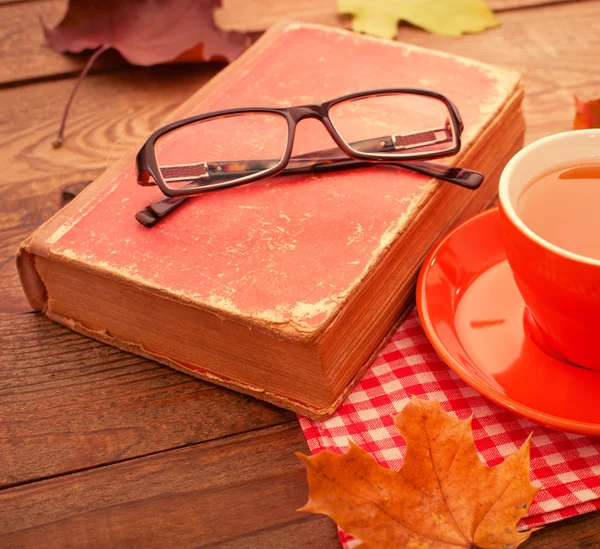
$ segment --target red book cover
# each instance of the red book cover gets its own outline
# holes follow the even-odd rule
[[[131,347],[163,361],[225,383],[237,376],[211,367],[211,361],[191,363],[189,356],[178,356],[176,347],[152,349],[152,341],[133,341],[109,326],[96,326],[92,320],[65,317],[36,264],[40,257],[116,281],[272,335],[305,343],[325,331],[422,207],[444,183],[391,167],[370,167],[322,174],[287,176],[195,197],[150,230],[135,221],[135,212],[163,196],[156,187],[138,187],[132,154],[109,169],[86,191],[23,244],[18,265],[31,306],[76,329],[100,339],[109,332],[113,342],[128,339]],[[172,119],[220,109],[253,106],[285,106],[316,103],[357,91],[390,87],[425,87],[446,94],[457,106],[465,123],[462,152],[448,162],[459,164],[519,87],[519,75],[473,61],[396,42],[390,42],[321,26],[291,23],[276,26],[179,109]],[[336,147],[321,123],[311,118],[298,124],[293,154]],[[256,386],[261,380],[250,377],[241,383]],[[273,394],[288,392],[286,387],[272,389]]]

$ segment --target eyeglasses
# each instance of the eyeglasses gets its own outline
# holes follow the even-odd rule
[[[212,112],[187,118],[164,126],[152,134],[137,155],[136,162],[139,185],[146,186],[156,184],[167,197],[152,204],[137,212],[136,219],[144,226],[151,227],[192,197],[210,191],[243,185],[278,175],[313,173],[368,166],[375,163],[395,166],[472,189],[478,188],[483,181],[483,175],[477,172],[430,162],[425,160],[455,155],[460,149],[463,124],[456,106],[445,96],[429,90],[400,88],[366,91],[343,96],[317,105],[307,105],[284,108],[239,108]],[[320,120],[338,147],[316,150],[315,142],[305,143],[307,151],[292,156],[296,124],[307,117]]]

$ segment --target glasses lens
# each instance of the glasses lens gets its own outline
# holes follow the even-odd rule
[[[355,152],[397,158],[440,155],[453,149],[457,143],[457,136],[448,107],[443,101],[433,97],[407,93],[390,93],[357,98],[334,104],[329,111],[329,117],[338,134]]]
[[[163,178],[170,188],[177,189],[185,187],[191,189],[225,183],[238,182],[263,173],[281,163],[287,146],[288,132],[287,120],[281,115],[274,113],[250,112],[239,114],[227,115],[185,125],[170,132],[158,139],[155,145],[156,158]]]

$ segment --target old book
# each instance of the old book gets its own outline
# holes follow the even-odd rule
[[[443,53],[314,25],[282,23],[269,30],[257,43],[181,106],[171,119],[228,107],[293,105],[315,103],[354,91],[391,87],[425,87],[444,93],[457,104],[465,123],[462,152],[447,162],[486,173],[485,184],[476,192],[388,166],[375,166],[321,174],[288,176],[196,197],[151,230],[141,226],[133,217],[138,210],[161,196],[157,188],[136,186],[134,151],[111,167],[74,200],[23,242],[16,257],[22,283],[32,308],[78,332],[202,378],[297,411],[317,419],[333,413],[411,304],[416,275],[427,250],[449,227],[486,206],[494,197],[501,168],[523,143],[524,125],[521,111],[522,87],[518,74]],[[300,147],[330,138],[317,120],[301,121],[295,138]]]

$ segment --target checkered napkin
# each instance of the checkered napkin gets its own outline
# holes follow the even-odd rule
[[[394,470],[401,468],[406,446],[393,423],[392,416],[398,413],[413,395],[423,399],[439,401],[444,409],[462,419],[473,416],[472,425],[476,447],[481,457],[488,466],[494,466],[520,447],[529,434],[533,433],[531,444],[531,480],[541,488],[518,529],[525,530],[576,515],[600,509],[600,437],[592,438],[553,430],[534,423],[491,402],[456,376],[441,360],[430,345],[420,324],[417,314],[413,310],[333,417],[323,422],[316,422],[299,416],[300,424],[312,453],[324,450],[339,453],[348,451],[348,437],[375,457],[380,464]],[[357,543],[340,529],[340,537],[345,549],[353,547]]]

